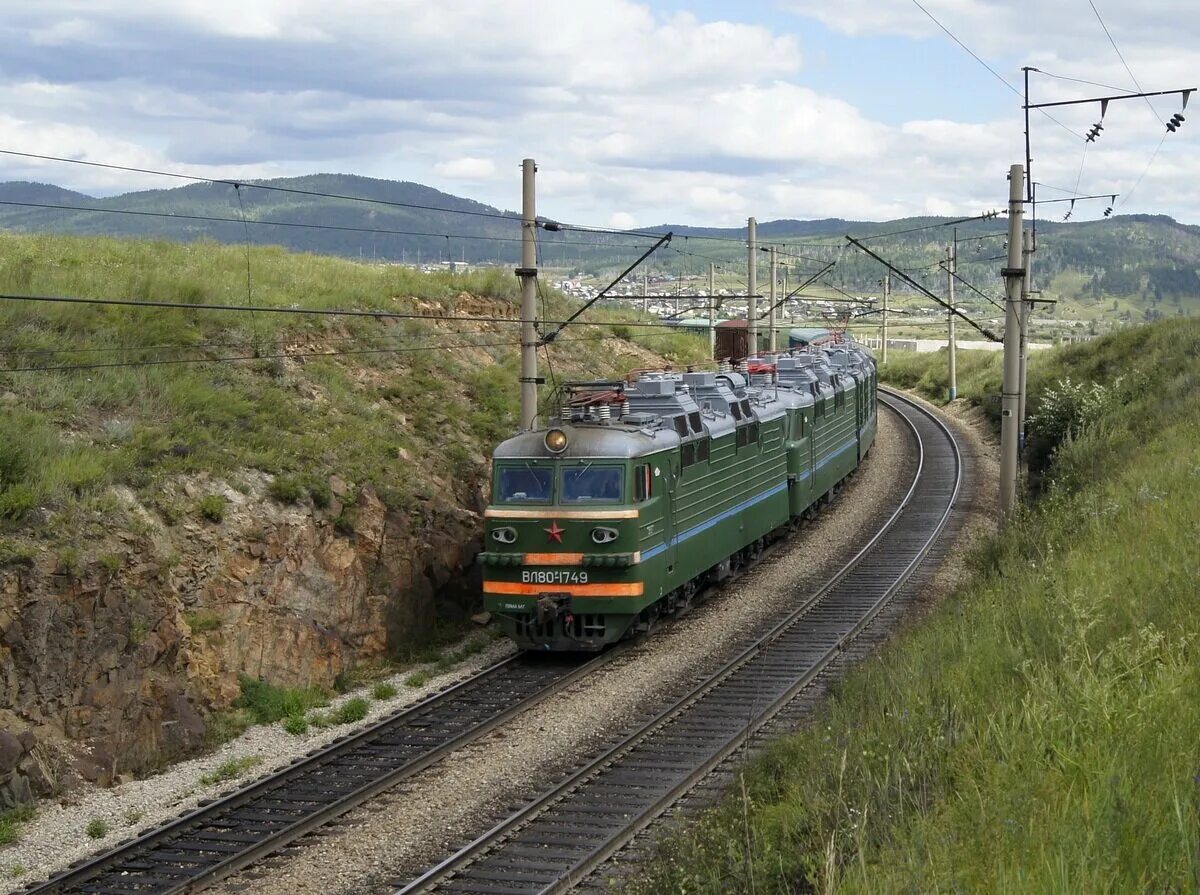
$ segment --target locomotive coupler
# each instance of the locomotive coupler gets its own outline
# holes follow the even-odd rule
[[[539,624],[555,619],[567,610],[571,595],[567,594],[542,593],[537,602],[537,619]]]

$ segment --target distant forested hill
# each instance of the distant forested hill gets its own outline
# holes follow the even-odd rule
[[[313,175],[251,182],[278,188],[271,191],[223,184],[199,184],[99,198],[45,184],[14,182],[0,184],[0,227],[17,231],[123,235],[185,241],[205,238],[225,243],[274,244],[301,251],[392,261],[447,261],[517,263],[520,231],[518,215],[417,184],[338,174]],[[1181,224],[1166,216],[1136,215],[1079,223],[1039,222],[1035,272],[1039,285],[1070,300],[1147,313],[1166,301],[1165,314],[1200,310],[1200,227]],[[867,222],[838,219],[769,221],[759,224],[760,240],[785,243],[780,261],[793,269],[792,282],[830,260],[839,262],[826,279],[843,289],[877,292],[882,270],[878,263],[846,246],[845,234],[873,237],[869,245],[920,282],[941,293],[946,280],[937,263],[957,231],[960,274],[994,296],[1001,294],[998,272],[1005,250],[1005,219],[916,229],[948,222],[947,218],[920,217],[884,222]],[[712,260],[735,270],[745,266],[744,229],[660,225],[646,230],[672,230],[677,238],[649,261],[652,271],[702,274]],[[540,263],[608,274],[630,262],[645,239],[622,234],[541,231],[539,243]],[[320,197],[313,192],[373,201]]]

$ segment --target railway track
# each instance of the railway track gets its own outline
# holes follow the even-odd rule
[[[442,862],[400,888],[396,895],[439,893],[553,893],[571,890],[716,768],[807,688],[876,617],[925,557],[944,528],[957,501],[962,481],[962,457],[951,431],[930,412],[898,394],[888,393],[885,400],[909,425],[921,450],[917,471],[902,504],[864,548],[828,584],[704,682],[642,724],[621,741]]]
[[[582,664],[552,656],[516,655],[492,665],[472,677],[362,731],[332,743],[251,784],[109,850],[78,863],[42,883],[24,889],[30,895],[166,895],[197,890],[255,862],[425,768],[620,655],[622,650],[612,650]]]

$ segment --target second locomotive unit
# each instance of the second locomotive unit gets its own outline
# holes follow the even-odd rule
[[[719,372],[643,373],[622,382],[567,383],[562,389],[558,417],[551,425],[507,439],[494,450],[491,502],[486,511],[486,546],[482,554],[484,602],[509,636],[526,649],[597,650],[689,604],[699,587],[725,578],[783,532],[855,470],[873,443],[877,422],[875,361],[852,342],[819,349],[750,359],[734,371],[726,365]]]

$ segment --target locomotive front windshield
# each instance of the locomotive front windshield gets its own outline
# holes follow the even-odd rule
[[[623,501],[624,468],[615,466],[596,466],[590,464],[579,468],[567,468],[563,469],[561,500],[565,503],[592,502],[619,502]]]
[[[549,503],[552,492],[552,470],[548,468],[540,468],[529,466],[521,467],[500,467],[496,474],[496,497],[500,503],[538,502]]]

